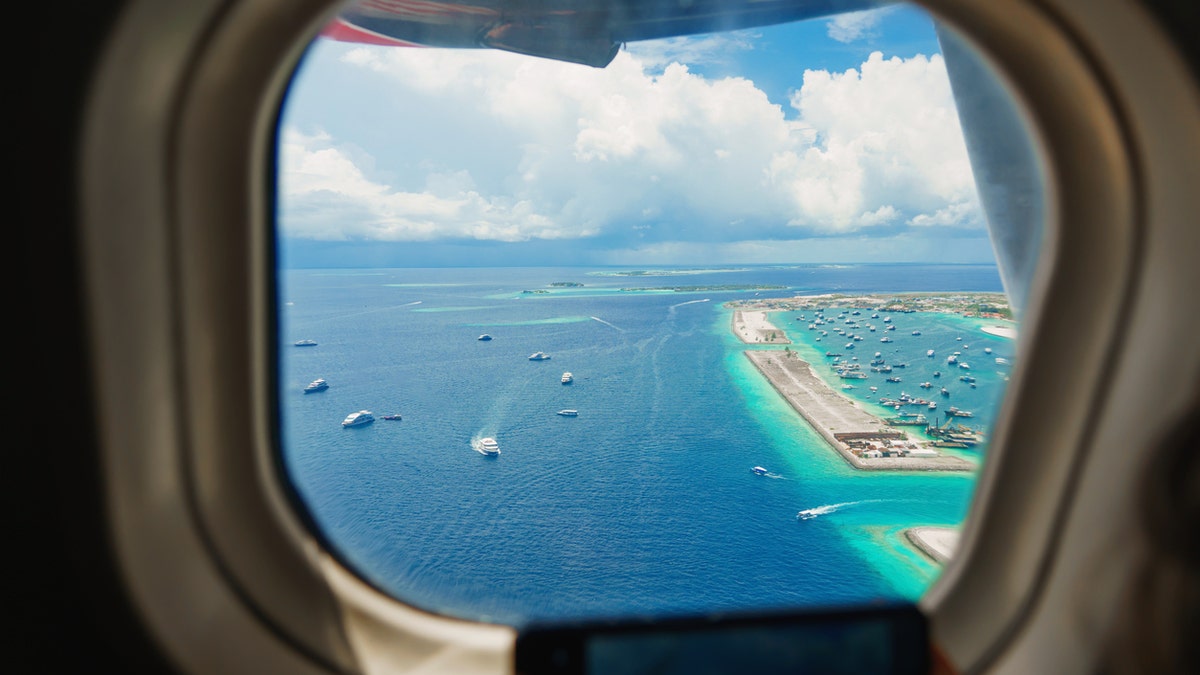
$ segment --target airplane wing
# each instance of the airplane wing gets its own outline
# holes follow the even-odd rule
[[[348,6],[321,34],[336,40],[382,45],[457,48],[491,48],[603,68],[610,63],[623,43],[643,40],[750,28],[890,5],[892,0],[748,0],[744,2],[725,0],[463,0],[454,3],[435,0],[361,0]]]

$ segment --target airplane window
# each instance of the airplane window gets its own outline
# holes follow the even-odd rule
[[[530,621],[853,604],[920,597],[953,551],[1017,356],[1018,322],[1042,236],[1042,179],[1032,137],[998,78],[968,44],[915,5],[847,1],[834,16],[791,2],[766,20],[731,11],[728,23],[681,23],[675,37],[656,37],[640,16],[616,17],[614,39],[557,39],[553,22],[516,21],[495,2],[365,2],[350,6],[314,40],[293,81],[279,122],[277,199],[279,399],[283,465],[305,509],[333,553],[377,588],[421,608],[471,619],[518,624]]]

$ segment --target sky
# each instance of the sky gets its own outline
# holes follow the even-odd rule
[[[766,28],[628,44],[604,70],[492,50],[452,50],[371,46],[316,39],[303,60],[284,103],[279,130],[277,212],[281,265],[289,267],[372,267],[757,264],[873,262],[991,263],[993,258],[939,46],[929,17],[916,7],[892,7]]]

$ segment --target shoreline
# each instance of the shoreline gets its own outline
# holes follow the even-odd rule
[[[989,325],[981,326],[981,331],[987,334],[1011,340],[1016,340],[1018,335],[1016,327]]]
[[[954,554],[959,542],[959,531],[953,528],[945,527],[922,526],[909,528],[903,531],[904,538],[909,544],[935,563],[943,566]]]
[[[744,344],[792,344],[791,340],[787,338],[785,333],[772,324],[768,318],[768,312],[759,310],[734,310],[731,322],[731,328],[734,333]]]
[[[941,454],[926,457],[894,456],[861,456],[865,448],[875,448],[877,443],[888,443],[888,452],[930,451],[928,443],[914,438],[906,432],[889,426],[880,418],[864,410],[853,401],[829,387],[813,370],[811,365],[793,352],[757,350],[743,352],[772,386],[811,427],[853,468],[862,470],[937,471],[973,471],[976,467],[965,459]]]

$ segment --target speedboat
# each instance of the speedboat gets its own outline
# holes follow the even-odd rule
[[[294,346],[299,347],[304,347],[317,346],[318,343],[316,341],[309,339],[304,339],[298,341],[294,343]]]
[[[547,354],[539,351],[532,354],[527,358],[532,361],[538,361],[549,360],[551,357]]]
[[[763,467],[759,466],[754,466],[756,467],[752,467],[751,471],[757,475],[766,475],[769,473],[768,470]]]
[[[342,425],[345,428],[361,426],[373,423],[375,418],[371,412],[366,410],[362,410],[350,414],[343,420]]]
[[[885,379],[887,382],[896,383],[901,382],[901,378],[897,377],[890,377]]]
[[[318,378],[306,386],[303,390],[305,394],[313,393],[323,391],[329,388],[329,386],[326,380],[322,378]]]
[[[500,455],[500,450],[497,441],[491,437],[486,437],[480,439],[474,443],[475,450],[486,456],[494,457]]]
[[[911,335],[916,336],[920,336],[921,334],[922,333],[918,330],[913,330],[915,331],[912,331]]]
[[[987,347],[984,349],[984,353],[989,354],[991,354],[993,350],[989,347]]]
[[[578,417],[578,411],[573,409],[565,409],[557,412],[556,414],[566,417]]]
[[[561,379],[561,383],[565,385],[573,382],[573,376],[571,372],[563,372]]]
[[[926,353],[927,357],[932,357],[935,355],[935,351],[933,349],[929,349]]]
[[[387,415],[383,415],[380,419],[391,421],[400,421],[403,417],[399,414],[389,414]]]
[[[482,334],[476,339],[479,341],[489,341],[493,339],[490,335],[485,333],[486,334]]]

